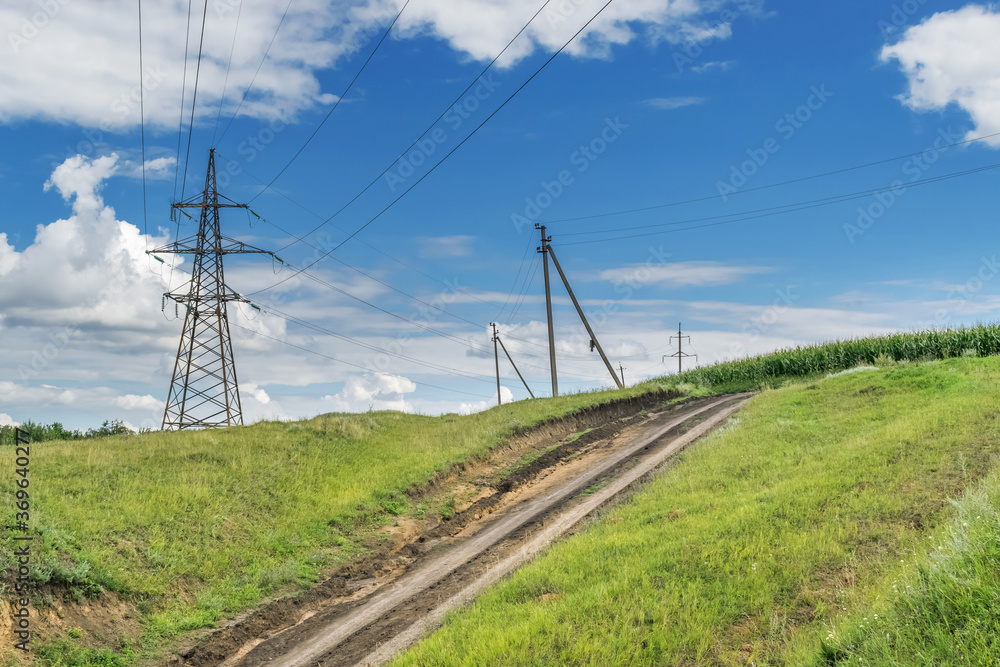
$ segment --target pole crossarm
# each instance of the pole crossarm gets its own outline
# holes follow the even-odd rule
[[[677,335],[668,337],[671,342],[676,338],[678,341],[678,351],[669,355],[663,355],[663,361],[667,358],[676,358],[678,361],[678,375],[682,372],[683,359],[688,358],[693,358],[697,359],[697,354],[690,354],[683,352],[682,345],[685,338],[690,342],[691,338],[682,334],[681,323],[679,323]]]
[[[226,291],[218,294],[206,295],[196,295],[192,296],[190,292],[167,292],[163,293],[164,297],[182,305],[204,303],[212,301],[229,302],[237,302],[251,304],[250,300],[235,292],[226,288]]]
[[[233,254],[264,254],[269,255],[280,262],[281,260],[271,251],[261,249],[227,237],[219,236],[219,247],[209,248],[199,247],[198,236],[193,237],[165,245],[155,249],[146,251],[146,254],[200,254],[209,253],[222,255]]]

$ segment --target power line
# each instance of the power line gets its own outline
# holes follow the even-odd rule
[[[786,210],[773,210],[758,215],[754,215],[676,229],[666,230],[592,240],[564,243],[563,246],[572,246],[635,238],[687,231],[762,218],[821,207],[867,197],[873,194],[888,192],[899,189],[899,187],[888,187],[852,194],[829,198],[795,208],[773,207],[777,209],[782,208]],[[915,181],[905,184],[905,188],[922,186],[990,170],[1000,167],[1000,163],[995,164],[937,177]],[[680,224],[685,224],[692,221],[683,221],[679,222],[665,223],[661,226]],[[606,234],[617,230],[605,230]]]
[[[288,321],[290,321],[323,334],[331,336],[377,353],[384,354],[436,370],[442,371],[467,378],[492,384],[493,380],[484,376],[469,374],[460,370],[421,360],[382,348],[339,333],[317,324],[312,323],[279,310],[272,306],[265,305],[261,307],[262,311],[277,315]]]
[[[449,283],[429,274],[394,256],[387,253],[363,239],[358,239],[358,242],[405,268],[439,284],[446,288],[463,294],[484,304],[492,303]],[[322,221],[324,217],[286,194],[279,189],[273,191],[308,214]],[[264,222],[272,226],[298,241],[304,242],[320,252],[320,248],[305,241],[305,236],[299,237],[282,228],[266,218],[262,218]],[[261,184],[266,184],[262,179],[240,166],[240,170]],[[234,160],[226,157],[217,152],[217,155],[232,165],[237,164]],[[337,230],[347,235],[347,231],[335,225],[330,225]],[[282,247],[278,252],[294,244],[294,243]],[[478,326],[480,324],[469,322]]]
[[[791,209],[800,210],[797,207],[826,202],[835,203],[852,199],[899,189],[899,187],[888,186],[861,191],[800,202],[712,216],[628,227],[618,227],[607,229],[576,232],[566,232],[561,236],[575,236],[601,234],[614,232],[653,228],[723,219],[773,211],[781,213],[783,209]],[[996,164],[962,171],[912,182],[910,184],[924,184],[957,177],[995,168],[1000,164]]]
[[[336,362],[363,370],[366,372],[389,377],[399,377],[401,376],[373,369],[339,359],[333,356],[329,355],[292,343],[234,323],[233,326],[244,330],[256,335],[317,356],[323,357]],[[415,384],[442,390],[477,397],[475,398],[488,399],[490,397],[440,386],[407,378],[407,379]]]
[[[546,0],[519,31],[452,102],[448,104],[435,120],[430,123],[427,128],[362,190],[333,214],[304,235],[302,239],[309,236],[327,224],[336,217],[380,180],[401,159],[447,114],[452,107],[460,101],[507,50],[513,43],[527,28],[548,4],[552,0]],[[281,248],[279,252],[296,243],[292,242]]]
[[[497,315],[494,319],[497,321],[506,309],[514,293],[519,291],[518,286],[524,266],[528,258],[528,254],[532,245],[533,239],[528,235],[527,243],[524,250],[518,270],[507,297],[500,309]],[[527,269],[531,270],[531,264]],[[524,277],[527,278],[527,272]]]
[[[265,61],[289,10],[292,0],[288,0],[286,7],[277,25],[266,50],[263,56],[247,89],[244,93],[237,107],[227,125],[223,133],[219,138],[220,144],[231,126],[248,95],[252,89],[255,81]]]
[[[510,325],[513,320],[516,316],[524,302],[528,291],[534,282],[540,263],[536,252],[532,257],[529,267],[529,271],[525,271],[525,279],[522,284],[518,297],[511,310],[505,324]]]
[[[386,282],[369,274],[362,270],[336,257],[332,257],[333,260],[345,267],[410,299],[416,302],[440,312],[444,314],[474,326],[479,327],[481,323],[478,323],[453,313],[401,290]],[[293,234],[275,223],[266,218],[261,217],[261,220],[282,232],[299,240],[318,251],[322,252],[322,249],[316,246],[302,238],[297,237]],[[340,290],[353,298],[358,298],[342,290]]]
[[[305,149],[338,107],[340,103],[349,92],[374,56],[411,0],[406,0],[403,5],[361,67],[324,118],[305,142],[286,164],[263,189],[250,199],[250,204],[271,187],[276,180],[280,177]]]
[[[202,57],[202,53],[207,13],[207,8],[208,0],[205,0],[203,14],[203,18],[200,38],[195,81],[194,85],[188,139],[186,156],[184,170],[184,176],[181,183],[181,198],[183,201],[186,184],[186,178],[189,162],[192,138],[193,138],[193,126],[200,73],[200,65]]]
[[[334,331],[326,327],[285,312],[272,305],[250,303],[253,308],[263,313],[271,314],[298,325],[329,336],[337,338],[374,352],[384,354],[435,370],[442,371],[471,379],[482,381],[492,382],[492,379],[486,381],[484,376],[477,376],[452,368],[429,362],[422,361],[414,357],[391,351],[383,348]],[[474,346],[465,341],[427,327],[420,327],[479,352],[484,352],[483,349],[476,350]],[[308,273],[304,275],[339,292],[343,291]],[[182,269],[177,270],[190,276],[191,275]],[[382,310],[388,314],[398,317],[387,311]],[[418,324],[408,320],[412,324]]]
[[[462,339],[419,322],[394,313],[349,292],[307,271],[302,271],[304,276],[325,287],[399,320],[440,337],[462,345],[477,352],[483,353],[489,351],[472,342]],[[456,318],[477,327],[479,324],[460,316],[441,309],[393,287],[353,266],[334,258],[339,263],[394,290],[407,297],[436,309],[445,314]],[[300,318],[294,318],[296,322],[308,327],[320,329],[326,331],[323,327],[314,324]],[[511,335],[510,339],[529,344],[533,343]],[[287,316],[276,309],[270,307],[274,312],[279,313],[287,319],[293,316]],[[546,370],[542,367],[532,364],[524,365]],[[584,359],[579,355],[566,355],[578,359]],[[578,372],[579,377],[588,377]],[[381,348],[376,349],[391,354]],[[537,357],[529,354],[526,356]]]
[[[832,171],[814,175],[747,189],[742,189],[734,192],[644,207],[547,221],[546,224],[575,221],[629,214],[719,199],[723,199],[727,197],[798,183],[888,163],[933,152],[941,152],[949,148],[985,140],[993,137],[1000,136],[998,132],[935,148]]]
[[[178,136],[175,163],[175,177],[173,195],[176,201],[178,179],[180,167],[180,161],[179,157],[182,138],[183,119],[184,109],[184,102],[186,91],[186,75],[189,47],[190,24],[192,0],[188,0],[188,9],[184,55],[184,61],[182,73],[182,84],[178,131]],[[178,235],[179,233],[179,222],[178,224]]]
[[[596,14],[595,14],[547,60],[520,86],[501,104],[440,160],[431,167],[417,180],[378,213],[344,239],[332,249],[296,273],[266,288],[258,290],[251,295],[271,289],[285,282],[301,272],[311,267],[337,250],[377,220],[401,199],[437,169],[445,161],[501,110],[522,90],[580,34],[614,1],[608,0]]]
[[[366,305],[385,314],[418,328],[422,329],[428,332],[453,341],[477,351],[484,351],[475,345],[456,337],[382,308],[368,301],[350,293],[310,273],[303,271],[302,274],[317,283]]]
[[[225,99],[235,46],[242,10],[242,0],[241,0],[238,9],[233,36],[222,93],[219,103],[219,108],[215,127],[213,131],[212,146],[215,146],[215,140],[220,121]]]
[[[141,0],[138,0],[138,29],[139,51],[139,65],[140,72],[139,81],[140,103],[140,124],[142,172],[143,202],[144,237],[148,237],[147,191],[146,184],[146,169],[144,129],[144,88],[143,79],[144,77],[142,47],[142,23]]]

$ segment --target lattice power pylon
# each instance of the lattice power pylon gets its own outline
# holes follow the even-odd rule
[[[214,148],[210,152],[204,192],[194,195],[183,201],[172,204],[172,208],[186,216],[185,208],[200,208],[199,228],[196,235],[153,250],[148,253],[193,254],[191,278],[187,291],[168,292],[163,295],[185,307],[185,318],[162,423],[162,429],[178,429],[239,425],[243,423],[237,377],[232,348],[227,311],[228,301],[250,302],[226,286],[222,256],[230,254],[274,254],[223,236],[220,229],[220,208],[248,208],[247,204],[238,204],[217,193]]]

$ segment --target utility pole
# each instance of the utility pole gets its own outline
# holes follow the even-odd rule
[[[619,364],[619,368],[621,375],[621,381],[623,388],[625,383],[624,378],[624,368],[623,368],[621,363]]]
[[[534,394],[523,377],[506,348],[496,329],[496,323],[490,324],[493,328],[493,337],[496,357],[496,343],[499,343],[500,347],[504,352],[521,381],[531,397],[531,398],[535,398]],[[497,367],[498,387],[498,396],[499,394],[499,370]]]
[[[495,361],[497,385],[498,406],[502,404],[501,397],[501,393],[498,351],[497,344],[498,340],[496,323],[491,323],[493,334],[492,336],[494,345]]]
[[[546,237],[546,226],[536,224],[536,228],[541,230],[541,245],[538,250],[543,256],[544,279],[548,328],[548,336],[552,393],[553,398],[558,396],[558,389],[553,320],[549,270],[548,266],[549,244],[551,237]]]
[[[199,228],[196,235],[147,252],[194,255],[188,290],[164,293],[165,297],[185,306],[185,317],[161,428],[179,430],[197,427],[217,427],[243,424],[236,369],[232,349],[227,310],[228,301],[251,303],[224,284],[223,255],[231,254],[273,254],[221,235],[219,211],[224,208],[248,208],[247,204],[238,204],[216,192],[215,148],[210,151],[204,192],[172,204],[171,209],[200,208]]]
[[[683,338],[687,338],[690,343],[690,336],[682,336],[681,324],[679,323],[678,328],[678,332],[676,336],[670,336],[670,341],[677,337],[678,341],[678,350],[676,353],[669,355],[664,355],[663,359],[670,357],[676,357],[678,360],[678,374],[682,373],[682,363],[683,359],[692,357],[697,358],[697,355],[688,354],[683,352],[682,347]]]
[[[625,388],[623,384],[619,379],[614,369],[603,350],[582,309],[550,245],[548,247],[548,253],[561,278],[575,308],[585,327],[589,335],[593,345],[599,353],[608,370],[619,389]],[[550,329],[552,325],[550,316]]]

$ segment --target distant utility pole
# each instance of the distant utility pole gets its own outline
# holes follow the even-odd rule
[[[682,347],[682,342],[684,338],[688,339],[690,344],[690,336],[686,336],[682,335],[681,324],[679,323],[678,328],[678,332],[676,336],[671,336],[670,341],[677,337],[678,341],[678,350],[676,353],[669,355],[664,355],[663,359],[676,357],[678,361],[678,374],[682,373],[682,363],[683,359],[693,357],[697,359],[697,355],[688,354],[683,352]]]
[[[180,340],[161,428],[179,430],[198,427],[218,427],[243,424],[241,405],[228,321],[227,304],[233,301],[250,302],[226,286],[223,269],[223,256],[229,254],[273,254],[221,235],[219,211],[223,208],[248,208],[246,204],[238,204],[216,192],[215,148],[210,152],[204,192],[170,206],[182,212],[186,208],[200,208],[199,228],[195,236],[152,250],[147,254],[160,253],[191,254],[193,259],[190,283],[186,291],[165,293],[165,297],[185,306],[184,328]]]
[[[521,374],[504,344],[498,333],[496,323],[492,323],[495,357],[497,369],[498,405],[500,405],[500,383],[499,366],[497,348],[497,343],[499,343],[500,347],[505,353],[512,366],[528,392],[531,398],[536,398]]]
[[[550,361],[553,389],[553,396],[557,395],[557,387],[554,340],[554,329],[551,305],[551,298],[547,258],[551,259],[581,320],[590,336],[591,348],[598,351],[608,370],[619,389],[625,388],[607,357],[587,319],[551,246],[551,237],[545,237],[545,226],[536,224],[536,228],[540,229],[542,244],[539,250],[543,255],[544,270],[546,291],[546,299],[550,353]]]
[[[496,323],[491,323],[492,330],[493,334],[492,339],[493,337],[495,359],[496,375],[498,406],[502,404],[501,397],[501,388],[500,381],[499,362],[497,345],[498,341]]]
[[[621,375],[621,382],[624,387],[625,382],[624,377],[624,368],[623,368],[621,363],[619,364],[619,368]]]

